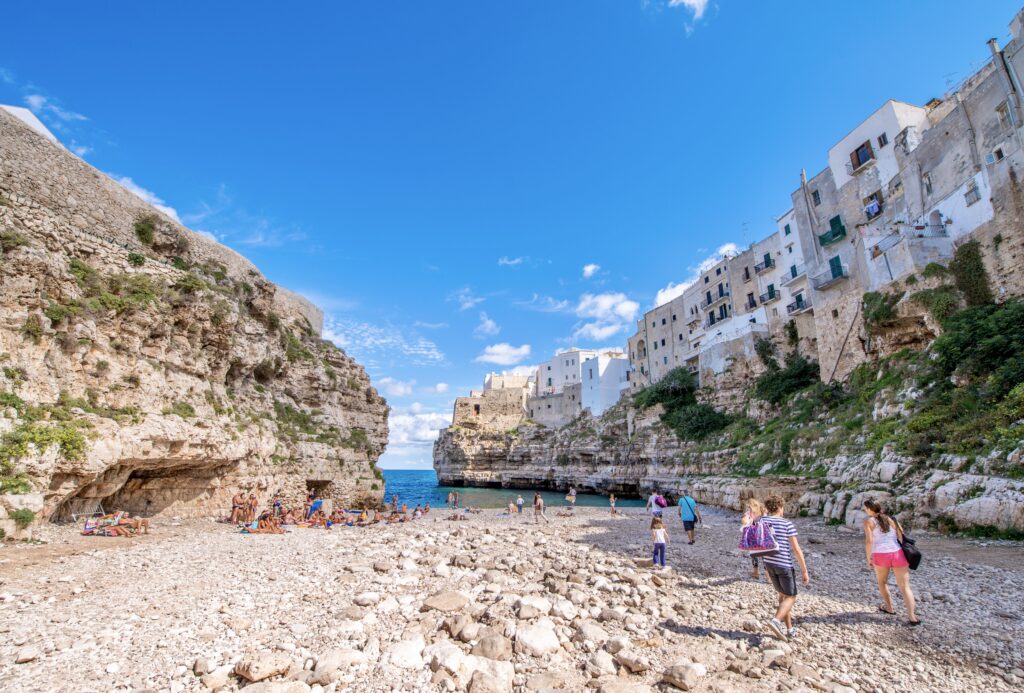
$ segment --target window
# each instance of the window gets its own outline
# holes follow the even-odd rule
[[[1000,148],[996,148],[992,153],[993,163],[1000,161],[1004,158],[1004,151]]]
[[[658,343],[656,340],[653,344],[654,348],[654,350],[657,350],[658,348]]]
[[[707,291],[706,294],[706,303],[711,305],[712,301],[712,295],[711,291]]]
[[[671,317],[673,322],[675,322],[677,317],[675,314],[671,314],[673,315]]]
[[[726,293],[725,292],[724,285],[720,283],[719,285],[718,283],[718,297],[720,298],[725,297]]]
[[[753,293],[747,293],[747,307],[751,309],[755,308],[757,306],[755,297]]]
[[[663,357],[663,361],[664,365],[667,365],[668,363],[668,357]]]
[[[784,227],[784,235],[788,236],[789,235],[791,234],[791,228],[790,224],[786,224]]]
[[[547,367],[548,372],[549,371],[551,371],[551,367],[549,364]]]
[[[831,271],[831,276],[834,278],[842,277],[844,274],[841,257],[837,255],[829,259],[829,267]]]
[[[661,323],[663,325],[665,325],[667,321],[666,318],[662,318]]]
[[[880,189],[862,200],[866,216],[869,221],[874,219],[881,215],[883,208],[883,201]]]
[[[684,338],[683,334],[681,333],[677,336],[679,336],[679,340],[682,341]]]
[[[593,369],[591,368],[588,369],[589,379],[593,380]]]
[[[874,159],[874,156],[870,141],[866,141],[854,150],[850,155],[852,169],[855,171]]]
[[[479,404],[475,404],[474,407],[474,415],[479,415],[481,411],[481,407]]]
[[[964,195],[967,205],[970,206],[979,201],[981,197],[977,182],[972,180],[972,181]]]
[[[880,149],[885,147],[888,143],[887,133],[883,132],[882,134],[877,137],[877,142]]]
[[[833,318],[837,318],[839,317],[839,313],[837,309],[833,309],[831,312]]]
[[[705,284],[709,283],[709,276],[705,276],[704,278],[704,282]]]
[[[1011,107],[1008,101],[1004,101],[995,108],[1001,129],[1008,130],[1012,128],[1014,124],[1014,119]]]
[[[793,249],[792,245],[788,246],[787,247],[787,252],[792,255]]]
[[[665,346],[666,341],[663,337],[663,339],[661,339],[661,346]]]
[[[547,379],[547,384],[548,386],[552,386],[552,378],[550,377],[548,378]]]
[[[719,309],[719,318],[724,320],[724,319],[728,317],[727,307],[726,305],[722,305]]]
[[[716,275],[721,275],[722,268],[720,267],[716,269]]]
[[[933,192],[933,186],[931,177],[930,173],[922,173],[922,180],[923,184],[926,194],[931,195]]]
[[[820,194],[818,190],[814,190],[812,193],[812,201],[815,206],[819,206],[821,203],[821,198]]]
[[[743,272],[743,279],[745,282],[750,280],[751,276],[749,267],[745,266]]]

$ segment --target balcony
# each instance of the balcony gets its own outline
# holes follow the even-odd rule
[[[825,233],[819,234],[818,238],[821,246],[826,246],[841,240],[846,237],[846,230],[844,225],[840,224],[835,226]]]
[[[774,260],[770,258],[766,258],[763,262],[755,265],[755,273],[760,274],[766,270],[774,268],[776,265]]]
[[[786,273],[781,283],[784,287],[805,276],[805,268],[803,264],[791,266],[790,268]]]
[[[811,280],[812,286],[816,289],[826,289],[841,281],[846,280],[849,276],[849,270],[847,265],[840,265],[842,266],[831,267],[827,270],[812,277]]]
[[[801,297],[800,299],[786,306],[787,314],[792,315],[798,315],[811,310],[813,306],[812,301]]]
[[[772,302],[781,298],[781,293],[776,290],[772,289],[767,292],[760,295],[759,300],[762,305]]]
[[[752,310],[756,309],[758,304],[756,299],[751,297],[747,299],[744,305],[747,310]]]
[[[729,299],[730,295],[730,291],[725,291],[716,296],[712,296],[712,301],[703,300],[701,303],[701,309],[705,310],[717,305],[720,303]]]
[[[885,252],[898,244],[902,239],[901,234],[897,231],[885,237],[876,244],[872,246],[870,251],[872,258],[877,258]]]

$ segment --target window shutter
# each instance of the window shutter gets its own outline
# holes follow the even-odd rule
[[[841,257],[837,255],[829,260],[829,265],[833,279],[842,276],[842,264]]]

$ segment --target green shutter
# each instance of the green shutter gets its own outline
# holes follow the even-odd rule
[[[786,224],[784,227],[784,234],[788,236],[789,235],[791,234],[791,229],[790,224]]]
[[[843,276],[843,269],[842,264],[841,257],[837,255],[829,260],[829,265],[831,272],[832,278],[837,278]]]

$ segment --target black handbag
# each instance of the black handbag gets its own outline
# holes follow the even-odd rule
[[[916,570],[922,559],[922,555],[920,551],[916,546],[916,542],[900,528],[900,539],[899,543],[906,559],[911,570]]]

